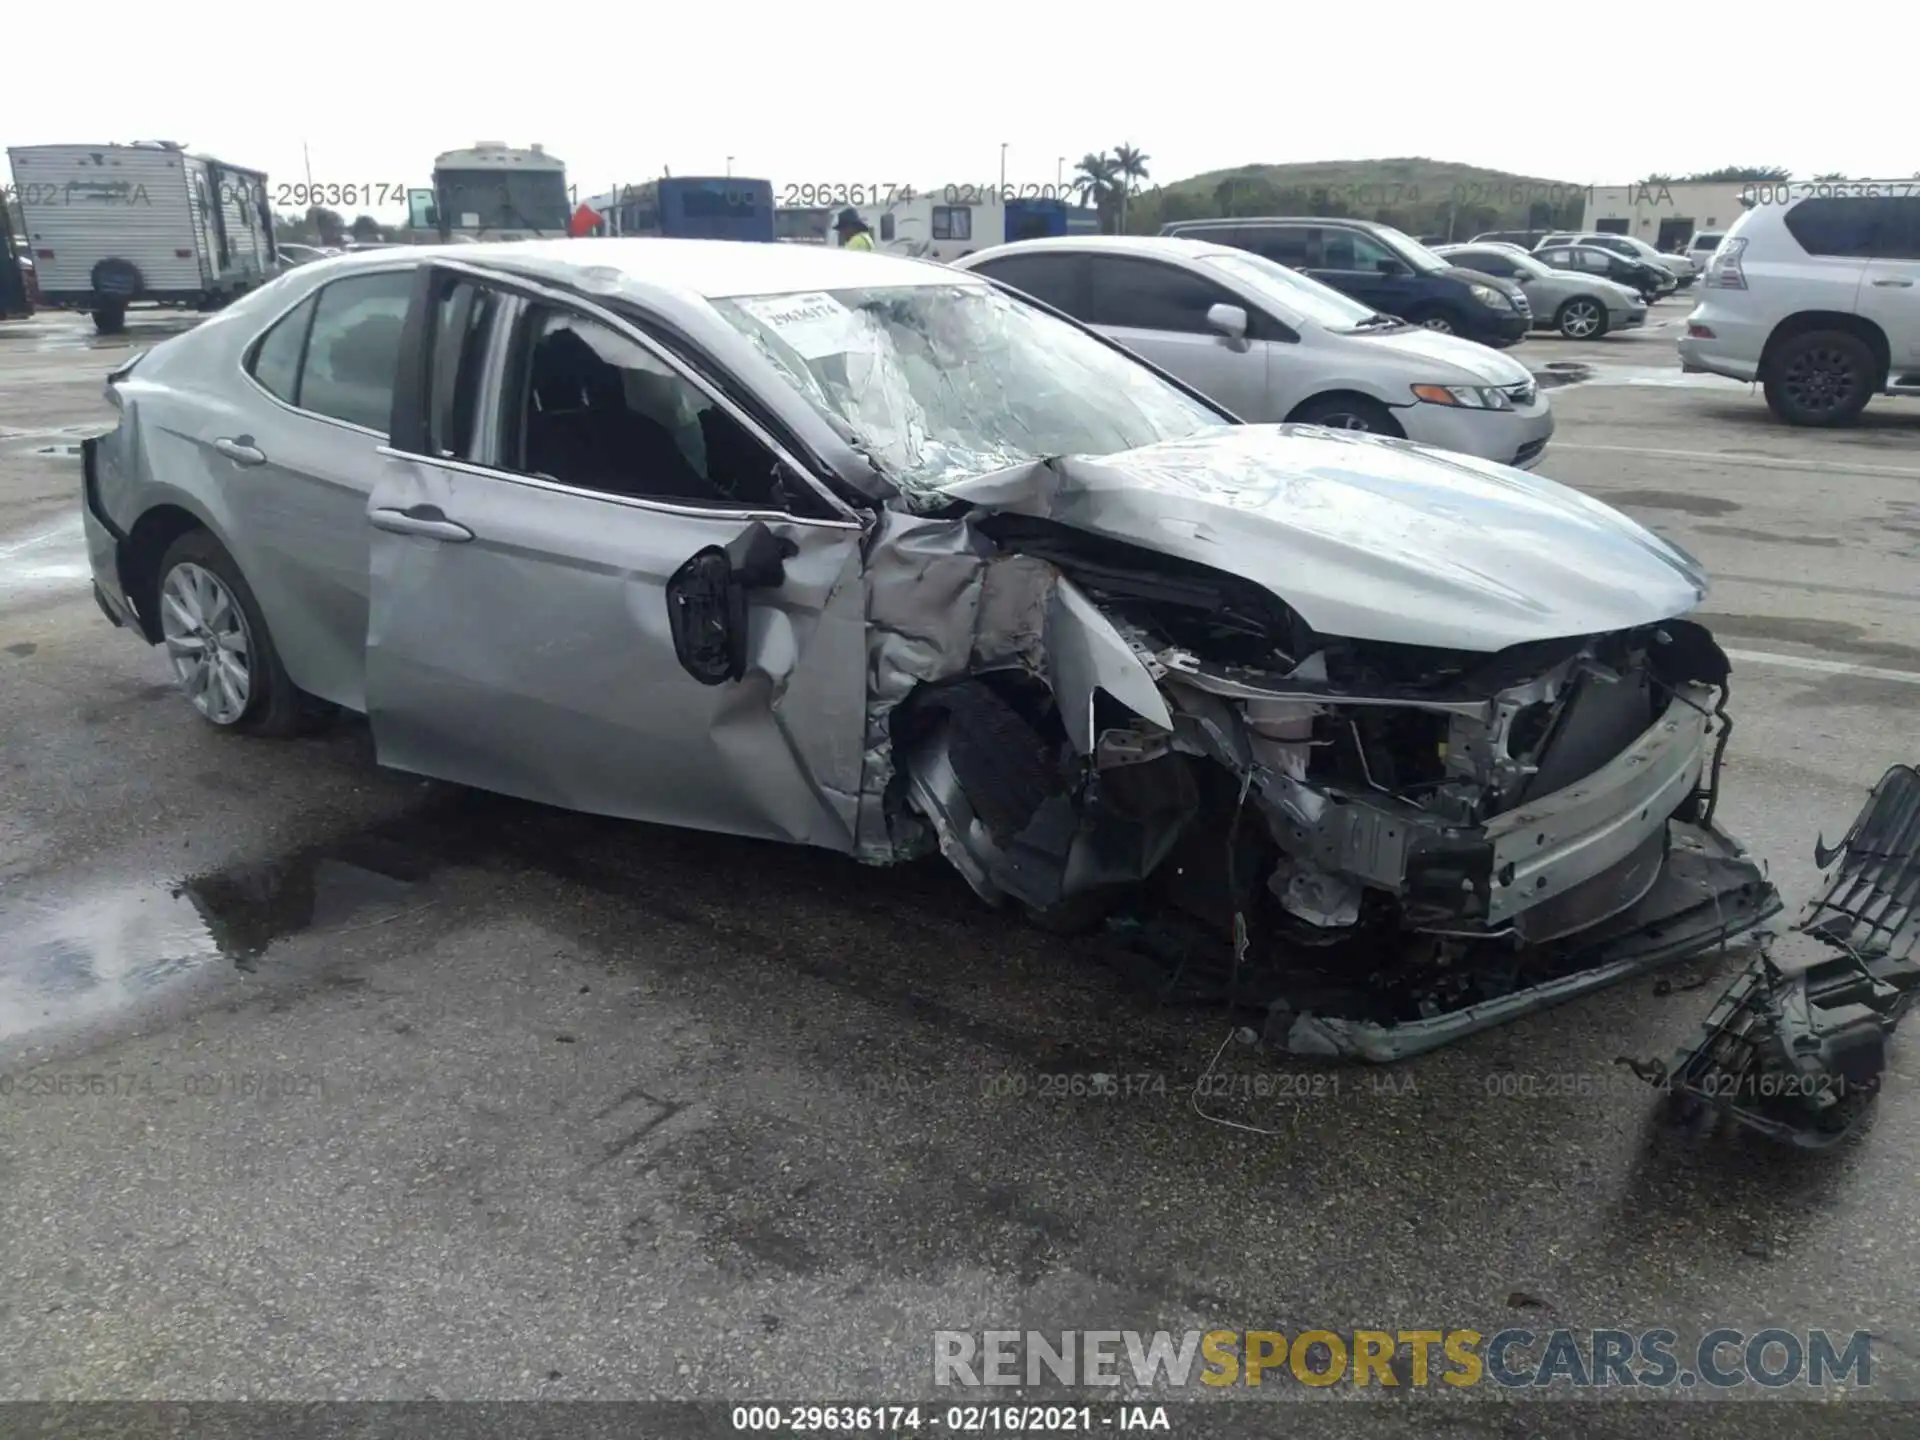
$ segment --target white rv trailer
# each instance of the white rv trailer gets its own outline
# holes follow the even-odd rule
[[[142,142],[123,145],[62,144],[11,148],[8,153],[24,226],[23,246],[34,258],[42,305],[91,311],[102,334],[121,331],[127,306],[138,302],[212,310],[279,273],[265,173],[188,152],[172,142]]]
[[[973,252],[1018,239],[1098,230],[1094,211],[1073,205],[1065,188],[1027,186],[1004,197],[972,185],[948,185],[884,204],[853,207],[872,230],[876,250],[948,263]]]

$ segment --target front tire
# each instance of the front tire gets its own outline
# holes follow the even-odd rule
[[[255,596],[228,551],[206,530],[191,530],[174,540],[161,561],[156,594],[161,641],[184,695],[202,719],[219,729],[264,736],[288,736],[300,732],[314,713],[313,702],[294,686],[280,659]]]
[[[1405,438],[1405,432],[1386,406],[1363,396],[1327,396],[1310,401],[1289,417],[1289,423],[1320,425],[1328,428],[1358,431],[1397,438]]]
[[[1849,424],[1860,415],[1879,384],[1879,367],[1873,351],[1862,339],[1846,331],[1814,330],[1793,336],[1776,347],[1765,363],[1762,376],[1764,393],[1770,408],[1781,419],[1795,426],[1831,427]]]
[[[1425,329],[1444,334],[1457,334],[1458,330],[1451,316],[1446,311],[1438,309],[1424,309],[1407,317],[1411,322]]]
[[[1609,323],[1607,309],[1597,300],[1588,296],[1575,296],[1564,302],[1555,315],[1555,327],[1562,336],[1570,340],[1597,339],[1605,335]]]

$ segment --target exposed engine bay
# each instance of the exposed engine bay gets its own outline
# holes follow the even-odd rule
[[[1737,937],[1781,908],[1772,884],[1713,820],[1728,732],[1729,661],[1703,626],[1677,618],[1617,632],[1523,644],[1491,655],[1320,636],[1261,585],[1037,517],[999,513],[950,520],[896,516],[873,565],[967,535],[960,553],[921,557],[954,593],[940,614],[971,637],[938,644],[873,614],[874,674],[904,676],[915,660],[933,663],[873,710],[864,801],[877,800],[866,858],[900,858],[926,847],[918,823],[984,899],[1024,905],[1043,925],[1109,929],[1225,965],[1224,994],[1264,1010],[1267,1041],[1289,1051],[1390,1062]]]

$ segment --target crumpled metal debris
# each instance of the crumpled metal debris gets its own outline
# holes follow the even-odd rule
[[[1796,962],[1775,957],[1769,937],[1712,1009],[1695,1040],[1667,1062],[1622,1060],[1642,1078],[1666,1091],[1674,1120],[1705,1131],[1728,1123],[1801,1148],[1827,1148],[1854,1131],[1882,1087],[1889,1036],[1920,990],[1920,773],[1910,765],[1887,770],[1838,846],[1817,845],[1816,860],[1831,875],[1788,933],[1819,948]]]

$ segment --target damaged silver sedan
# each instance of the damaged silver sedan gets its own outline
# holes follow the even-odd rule
[[[1272,1042],[1294,1051],[1392,1060],[1738,936],[1780,908],[1773,887],[1713,820],[1728,721],[1728,659],[1690,613],[1707,591],[1695,560],[1626,517],[1551,480],[1390,439],[1307,427],[1247,425],[1088,330],[978,278],[926,263],[812,247],[608,240],[380,251],[305,265],[110,378],[119,428],[86,447],[86,527],[101,608],[166,653],[198,713],[221,728],[287,734],[331,706],[366,714],[383,764],[568,808],[827,847],[878,864],[942,852],[987,902],[1020,904],[1044,924],[1187,934],[1267,1009]]]

